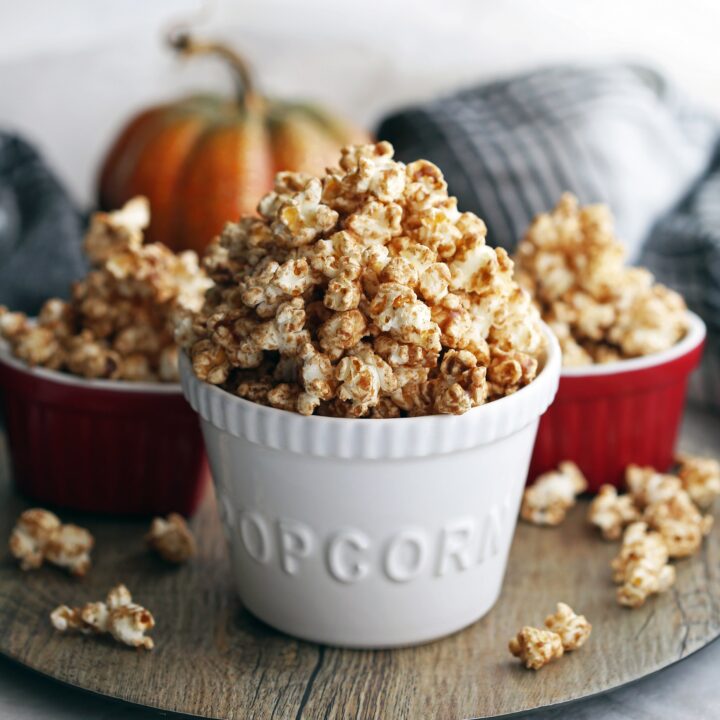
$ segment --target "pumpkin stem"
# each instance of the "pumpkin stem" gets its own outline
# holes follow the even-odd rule
[[[197,55],[216,55],[227,61],[233,70],[238,99],[239,103],[244,107],[248,105],[249,99],[255,95],[254,85],[248,64],[240,55],[226,45],[216,42],[197,40],[184,32],[179,32],[168,35],[168,41],[172,48],[181,54],[189,57]]]

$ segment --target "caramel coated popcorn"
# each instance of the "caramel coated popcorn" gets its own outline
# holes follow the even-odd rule
[[[571,461],[561,462],[557,470],[545,473],[538,477],[534,483],[525,489],[521,509],[521,519],[534,524],[555,526],[560,524],[564,519],[569,508],[574,505],[576,496],[587,489],[587,481],[578,467]]]
[[[159,517],[153,519],[150,530],[146,536],[146,541],[149,547],[159,554],[162,558],[171,563],[182,564],[195,554],[196,546],[194,538],[186,522],[182,516],[176,513],[171,513],[166,519]]]
[[[629,494],[619,495],[615,487],[611,485],[605,484],[600,487],[597,495],[590,504],[588,514],[588,521],[599,529],[606,540],[616,540],[620,538],[625,527],[629,524],[641,519],[641,514],[635,504],[633,496]]]
[[[0,307],[0,333],[10,344],[15,355],[29,364],[67,372],[87,378],[106,378],[133,381],[153,381],[174,382],[178,380],[177,347],[173,335],[176,324],[201,307],[210,280],[199,267],[196,253],[186,252],[177,255],[161,244],[143,244],[143,231],[149,221],[149,208],[145,198],[136,198],[116,212],[94,214],[83,246],[93,268],[84,279],[74,284],[70,302],[52,298],[45,303],[34,323],[21,314]]]
[[[638,507],[643,508],[643,519],[663,537],[670,557],[677,558],[689,556],[698,551],[704,538],[712,528],[713,518],[709,515],[703,515],[684,488],[680,478],[673,475],[657,473],[653,468],[630,465],[626,471],[626,481]]]
[[[546,617],[544,623],[545,627],[549,630],[556,633],[560,636],[564,652],[576,650],[584,644],[591,634],[592,626],[583,615],[578,615],[565,603],[559,602],[556,607],[556,612]]]
[[[679,464],[678,475],[683,487],[696,505],[704,509],[710,507],[720,492],[720,462],[714,458],[694,456],[682,454],[677,457]]]
[[[529,669],[538,670],[554,660],[561,658],[564,652],[561,636],[554,631],[528,626],[524,626],[510,642],[508,646],[512,655],[519,658],[522,663]]]
[[[180,322],[176,337],[186,346],[196,377],[255,402],[308,415],[315,413],[339,417],[390,417],[459,413],[517,391],[535,378],[545,344],[538,312],[513,278],[513,264],[505,251],[487,246],[485,225],[475,214],[459,212],[438,167],[422,160],[406,165],[393,159],[393,146],[385,142],[343,149],[339,164],[320,179],[286,171],[277,175],[274,189],[258,204],[259,217],[228,224],[203,261],[214,283],[200,312]]]
[[[558,337],[566,366],[611,362],[622,359],[646,355],[670,348],[682,338],[687,330],[686,305],[679,294],[658,283],[647,270],[624,266],[624,248],[614,234],[613,220],[609,208],[603,205],[580,206],[572,194],[564,194],[553,212],[537,215],[519,246],[515,258],[518,281],[534,296],[543,316]]]
[[[74,576],[83,577],[91,566],[90,553],[94,544],[94,538],[87,530],[72,524],[62,524],[57,516],[46,510],[37,508],[23,511],[10,535],[9,546],[12,555],[20,562],[20,566],[24,571],[39,568],[45,561],[67,570]]]
[[[132,602],[132,597],[126,586],[120,584],[110,590],[105,601],[91,602],[81,607],[72,608],[62,604],[53,610],[50,616],[53,627],[60,632],[72,631],[87,634],[109,634],[117,641],[128,646],[150,650],[155,646],[153,640],[144,634],[155,626],[155,621],[151,612],[138,604]]]
[[[659,532],[649,531],[648,526],[645,522],[635,522],[628,526],[624,534],[620,554],[612,561],[613,580],[620,585],[617,591],[617,600],[622,605],[633,608],[641,607],[650,595],[667,591],[675,582],[675,568],[668,564],[669,554],[664,538]]]

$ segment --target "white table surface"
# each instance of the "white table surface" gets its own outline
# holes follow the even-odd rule
[[[599,696],[531,714],[534,720],[686,720],[715,720],[720,717],[720,642],[714,642],[688,658],[662,671],[632,684]],[[0,657],[0,720],[65,720],[81,718],[85,720],[137,720],[161,717],[179,717],[113,701],[62,685]],[[681,447],[690,452],[720,455],[720,416],[693,410],[686,414],[682,430]],[[537,679],[542,682],[542,671]],[[394,720],[389,717],[377,720]]]

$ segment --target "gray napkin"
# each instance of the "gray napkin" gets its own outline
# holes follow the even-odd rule
[[[592,68],[557,67],[470,89],[391,116],[382,122],[376,135],[393,143],[399,159],[409,161],[424,156],[440,166],[461,209],[474,211],[487,222],[489,242],[512,250],[535,214],[552,208],[564,190],[573,191],[583,203],[604,201],[612,207],[618,232],[628,248],[630,258],[650,267],[660,280],[684,293],[690,307],[704,318],[709,331],[702,372],[693,379],[693,396],[720,410],[720,150],[720,123],[709,114],[699,110],[657,73],[645,67],[618,65]]]
[[[25,141],[13,135],[0,133],[0,304],[35,315],[44,300],[49,297],[68,297],[71,282],[81,277],[87,271],[82,251],[82,221],[80,215],[73,207],[65,191],[34,149]]]

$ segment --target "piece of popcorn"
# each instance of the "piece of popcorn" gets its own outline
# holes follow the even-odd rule
[[[29,330],[31,326],[26,315],[19,312],[10,312],[7,307],[0,305],[0,336],[10,340],[15,340]]]
[[[351,194],[357,196],[370,195],[385,203],[391,202],[401,197],[407,182],[404,164],[393,160],[394,149],[390,143],[384,141],[371,145],[350,146],[343,149],[340,161],[340,166],[346,173],[344,185]]]
[[[289,411],[296,411],[299,397],[301,391],[298,385],[287,383],[280,383],[267,391],[266,399],[269,405],[276,408]]]
[[[44,547],[44,556],[47,561],[58,566],[66,569],[73,575],[81,577],[87,573],[91,565],[90,554],[94,544],[94,537],[85,529],[72,524],[62,524],[51,533]]]
[[[641,607],[649,595],[665,592],[675,583],[675,568],[668,564],[668,550],[661,533],[649,531],[646,522],[635,522],[626,527],[620,552],[612,562],[613,576],[614,581],[621,584],[617,592],[617,600],[622,605],[633,608]]]
[[[153,640],[144,634],[155,626],[155,621],[150,611],[132,602],[132,596],[126,587],[122,584],[110,589],[105,602],[91,602],[80,608],[71,608],[62,604],[53,610],[50,616],[53,627],[60,632],[76,631],[85,634],[110,634],[115,640],[128,646],[150,650],[154,647]]]
[[[386,332],[399,341],[415,344],[428,350],[441,350],[440,329],[432,319],[431,312],[427,305],[419,301],[412,290],[397,283],[382,283],[369,306],[369,314],[380,330]]]
[[[309,244],[321,233],[326,232],[335,227],[338,219],[338,213],[322,203],[322,184],[317,178],[310,178],[303,189],[293,194],[279,206],[275,214],[275,219],[271,227],[274,238],[282,245],[289,247],[296,247]]]
[[[302,363],[300,371],[300,378],[303,391],[298,398],[298,411],[302,414],[311,414],[321,401],[326,401],[332,398],[337,388],[336,373],[329,356],[317,351],[311,343],[307,343],[302,349],[299,355]]]
[[[223,348],[214,344],[210,339],[202,339],[194,343],[190,351],[190,356],[194,373],[200,379],[210,383],[219,385],[227,380],[230,370],[230,363]]]
[[[418,160],[407,165],[405,169],[407,179],[404,192],[405,202],[409,215],[413,216],[424,210],[438,206],[448,199],[447,184],[440,169],[432,163],[426,160]]]
[[[59,518],[51,512],[37,508],[24,511],[18,519],[10,537],[9,546],[13,557],[20,561],[21,570],[36,569],[42,565],[45,558],[45,548],[51,536],[61,525]]]
[[[529,669],[538,670],[554,660],[561,658],[564,652],[561,636],[550,630],[524,626],[510,642],[508,647],[512,655],[519,658],[522,663]]]
[[[386,244],[394,237],[401,234],[402,208],[395,203],[384,204],[373,200],[366,203],[344,221],[345,228],[355,236],[361,238],[365,243]]]
[[[89,229],[84,241],[84,250],[93,265],[99,265],[105,262],[113,255],[120,251],[137,250],[141,247],[143,240],[143,230],[148,226],[150,219],[150,209],[148,200],[142,196],[131,199],[122,209],[108,213],[97,213],[92,217]]]
[[[709,508],[720,493],[720,462],[715,458],[695,456],[684,454],[680,454],[677,459],[679,463],[678,475],[683,487],[697,506],[704,509]]]
[[[374,353],[369,345],[364,343],[359,343],[341,360],[336,369],[335,376],[338,383],[337,396],[339,400],[348,403],[348,412],[351,416],[362,417],[373,407],[379,403],[381,393],[391,393],[396,387],[396,383],[391,367],[379,356]]]
[[[180,564],[185,562],[197,552],[194,538],[187,524],[182,516],[176,513],[171,513],[166,518],[158,517],[154,518],[146,538],[147,545],[165,560],[171,563]]]
[[[489,392],[492,397],[502,397],[513,393],[533,380],[537,373],[538,363],[536,359],[529,354],[518,352],[505,352],[497,346],[492,352],[487,372],[489,384]]]
[[[671,497],[658,500],[647,505],[644,512],[643,518],[651,527],[659,532],[665,542],[670,557],[677,558],[690,556],[699,550],[704,536],[708,534],[712,527],[713,519],[711,515],[703,516],[695,505],[686,491],[680,489]]]
[[[90,567],[90,554],[95,540],[87,530],[71,524],[62,524],[56,515],[43,509],[35,508],[22,512],[10,536],[9,545],[12,555],[20,561],[21,569],[25,570],[36,569],[46,561],[68,570],[72,575],[80,577],[85,575]]]
[[[581,647],[591,634],[592,626],[583,615],[578,615],[566,604],[561,602],[557,604],[555,614],[549,615],[545,618],[544,624],[547,629],[556,633],[560,636],[564,652],[573,651]]]
[[[644,467],[632,464],[626,467],[625,478],[628,489],[638,507],[643,508],[650,504],[662,502],[671,499],[683,488],[679,478],[672,475],[659,473],[651,467]]]
[[[456,252],[457,244],[463,237],[462,231],[455,224],[461,215],[453,205],[447,206],[433,207],[423,210],[410,220],[412,224],[417,226],[415,233],[418,242],[428,247],[437,254],[439,259],[446,260],[453,257]]]
[[[118,378],[121,361],[121,355],[109,347],[106,342],[94,339],[91,332],[84,331],[79,335],[71,338],[68,345],[66,363],[69,370],[73,374],[92,379],[105,378]]]
[[[30,326],[27,331],[17,337],[17,341],[14,347],[14,354],[31,366],[43,366],[53,369],[59,369],[65,360],[65,355],[60,344],[50,329],[39,326]]]
[[[556,470],[542,474],[536,481],[525,490],[521,508],[521,518],[533,524],[555,526],[560,524],[564,519],[568,509],[574,505],[576,496],[587,489],[587,482],[579,468],[570,461],[563,461]]]
[[[288,202],[297,194],[304,190],[311,179],[311,176],[305,173],[286,171],[282,171],[275,174],[273,191],[265,195],[260,201],[257,208],[259,214],[264,218],[268,220],[273,220],[282,206]]]
[[[444,356],[439,371],[439,376],[436,380],[433,387],[435,412],[442,414],[461,414],[472,408],[483,404],[487,398],[488,390],[486,379],[486,368],[478,365],[477,358],[471,352],[463,350],[449,350]]]
[[[640,520],[641,516],[634,503],[633,497],[629,494],[618,495],[617,490],[613,485],[605,484],[600,487],[596,496],[590,504],[588,512],[588,520],[591,524],[600,529],[604,540],[616,540],[620,538],[624,529],[628,524]]]

